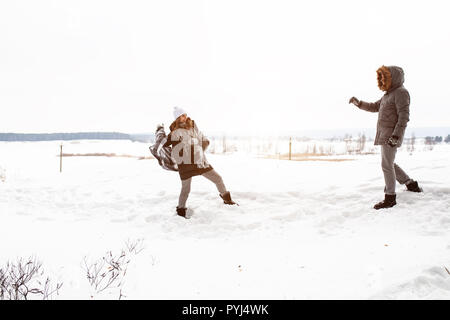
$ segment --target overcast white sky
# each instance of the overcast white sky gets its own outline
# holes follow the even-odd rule
[[[39,0],[0,1],[0,132],[50,132],[95,131],[152,132],[158,122],[171,123],[174,104],[185,108],[203,131],[274,133],[294,130],[375,127],[376,115],[363,112],[347,104],[352,95],[368,101],[377,100],[382,94],[376,86],[376,69],[381,65],[398,65],[404,68],[406,76],[405,84],[411,95],[411,126],[448,126],[450,118],[450,26],[448,1],[371,1],[203,0],[118,1],[106,0]]]

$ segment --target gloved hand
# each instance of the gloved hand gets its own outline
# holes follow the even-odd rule
[[[394,135],[392,136],[388,139],[387,144],[392,147],[396,147],[398,143],[399,137]]]
[[[158,124],[157,127],[156,131],[157,131],[162,128],[164,128],[164,124],[162,123],[160,124]]]
[[[353,98],[350,98],[349,103],[353,103],[354,105],[359,107],[360,103],[360,100],[355,97],[351,97]]]
[[[210,143],[211,142],[207,139],[205,137],[202,141],[202,147],[203,151],[205,151],[209,145]]]

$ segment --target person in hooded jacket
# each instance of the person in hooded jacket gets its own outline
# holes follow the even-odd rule
[[[205,151],[210,142],[198,128],[194,120],[188,117],[186,111],[178,107],[174,107],[174,120],[170,127],[170,133],[167,135],[166,140],[162,146],[162,149],[166,150],[171,147],[171,157],[175,162],[181,181],[181,190],[178,203],[176,210],[179,216],[186,217],[186,202],[190,193],[192,177],[201,175],[214,183],[219,193],[225,204],[231,205],[236,204],[231,198],[230,192],[226,188],[222,178],[213,168],[206,159]]]
[[[414,192],[423,192],[417,182],[410,178],[395,162],[395,158],[397,150],[401,145],[403,140],[405,131],[410,114],[410,96],[408,90],[403,86],[404,80],[404,73],[403,69],[397,66],[382,66],[377,71],[377,79],[379,89],[386,92],[381,99],[373,103],[361,101],[355,97],[350,98],[349,102],[355,105],[360,109],[371,112],[378,112],[377,130],[374,145],[381,145],[381,155],[382,159],[381,164],[385,182],[385,199],[374,206],[375,209],[389,208],[396,205],[396,194],[395,190],[397,181],[401,184],[406,184],[407,190]]]

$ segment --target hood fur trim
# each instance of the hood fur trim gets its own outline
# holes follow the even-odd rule
[[[383,66],[378,69],[377,72],[377,80],[379,89],[383,91],[387,91],[391,88],[392,82],[392,76],[390,71],[389,68],[383,65]],[[382,78],[384,78],[384,84],[381,82]]]

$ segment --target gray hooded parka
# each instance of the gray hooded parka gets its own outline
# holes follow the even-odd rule
[[[389,66],[388,68],[391,74],[391,86],[381,99],[374,103],[370,103],[361,101],[358,107],[361,109],[371,112],[378,112],[377,132],[374,143],[376,145],[384,145],[391,136],[398,136],[398,142],[397,146],[400,147],[402,143],[409,116],[410,97],[409,93],[403,85],[404,81],[404,72],[402,68],[395,66]]]

